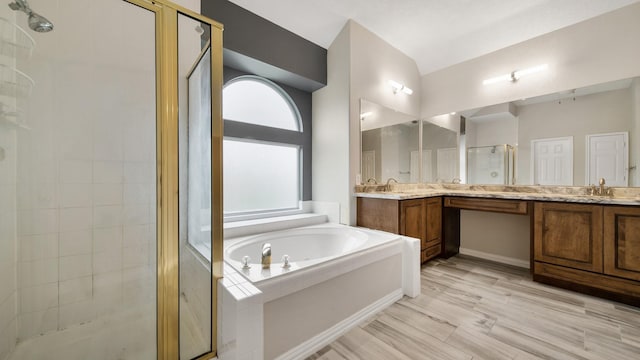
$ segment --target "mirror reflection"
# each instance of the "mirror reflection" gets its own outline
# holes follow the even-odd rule
[[[361,109],[361,176],[363,184],[375,180],[380,183],[386,182],[390,177],[401,183],[436,182],[451,182],[459,177],[458,164],[457,133],[426,121],[420,121],[414,117],[366,100],[361,99],[360,103]]]
[[[580,185],[598,184],[599,178],[605,178],[608,186],[639,186],[636,165],[638,133],[640,126],[640,78],[634,78],[610,82],[512,102],[459,112],[465,119],[465,128],[467,182],[471,184],[511,183],[522,185]],[[509,160],[509,148],[513,148],[514,159]],[[508,174],[512,169],[512,176]]]

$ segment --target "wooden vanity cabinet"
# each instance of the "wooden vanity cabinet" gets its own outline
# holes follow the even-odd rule
[[[442,201],[441,197],[429,198],[400,200],[358,197],[357,202],[357,225],[365,227],[417,238],[421,240],[421,262],[425,262],[441,254],[442,250]]]
[[[537,202],[534,206],[534,260],[594,272],[602,272],[603,267],[602,238],[602,206],[561,203],[545,203]]]
[[[616,276],[633,280],[640,281],[640,208],[636,207],[630,207],[613,206],[604,208],[604,274]]]
[[[634,305],[640,306],[640,207],[536,202],[534,208],[534,225],[533,229],[534,253],[534,280],[599,296],[609,298]]]

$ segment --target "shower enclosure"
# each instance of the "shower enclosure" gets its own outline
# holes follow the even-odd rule
[[[0,6],[0,359],[209,359],[216,355],[216,282],[221,276],[221,144],[222,30],[219,24],[166,0],[55,1],[43,0],[17,0]],[[194,236],[209,247],[209,258],[192,256],[188,240]],[[200,1],[184,0],[182,4],[199,10]]]
[[[477,147],[471,147],[467,149],[467,184],[500,184],[509,185],[515,183],[514,176],[515,152],[513,146],[505,144],[496,145]]]

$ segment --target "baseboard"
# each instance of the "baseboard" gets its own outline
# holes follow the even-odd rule
[[[318,351],[367,319],[391,305],[403,297],[403,293],[402,289],[398,289],[373,303],[328,329],[297,346],[276,358],[278,360],[288,360],[303,359],[313,354]]]
[[[510,265],[523,268],[529,269],[530,265],[529,261],[498,255],[461,247],[459,250],[460,254],[479,258]]]

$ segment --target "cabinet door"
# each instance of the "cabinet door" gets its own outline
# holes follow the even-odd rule
[[[605,274],[617,276],[640,281],[640,208],[634,207],[605,207],[604,212],[604,270]]]
[[[440,245],[442,237],[442,198],[430,198],[425,200],[426,208],[426,246],[429,247],[435,245]]]
[[[536,202],[534,213],[534,260],[584,270],[601,273],[603,269],[603,255],[602,251],[603,231],[603,207],[598,205],[546,203]]]
[[[425,249],[425,238],[426,232],[424,199],[416,199],[414,200],[404,200],[400,202],[400,234],[420,239],[421,241],[421,249]]]

